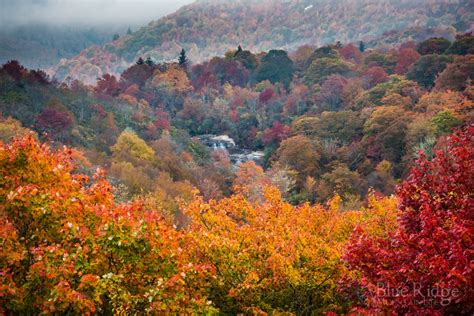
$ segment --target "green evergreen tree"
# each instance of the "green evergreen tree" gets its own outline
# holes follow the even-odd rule
[[[241,46],[242,45],[238,45],[238,47],[234,54],[234,57],[237,57],[239,54],[243,52],[243,50]]]
[[[365,50],[365,45],[363,41],[360,41],[359,46],[359,50],[362,52],[366,51]]]
[[[143,65],[144,63],[144,61],[142,57],[139,57],[139,58],[136,63],[138,65]]]
[[[152,57],[148,56],[145,62],[145,64],[147,64],[149,66],[154,66],[155,64],[151,58]]]
[[[187,60],[186,52],[183,47],[180,53],[178,61],[179,65],[183,67],[186,67],[188,63],[188,58]]]

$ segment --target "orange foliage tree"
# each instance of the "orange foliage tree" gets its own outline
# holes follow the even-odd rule
[[[154,88],[163,89],[168,92],[171,93],[181,94],[191,90],[191,84],[185,71],[181,68],[173,65],[166,71],[162,72],[159,70],[155,71],[154,76],[151,81],[151,86]]]
[[[2,245],[0,252],[0,312],[8,314],[60,313],[65,314],[119,313],[127,314],[145,311],[151,313],[167,312],[198,313],[212,310],[202,289],[206,288],[204,284],[199,284],[210,270],[205,266],[193,264],[182,249],[185,240],[183,234],[164,224],[160,212],[146,209],[141,202],[118,205],[114,201],[110,184],[103,178],[103,174],[99,169],[92,181],[85,175],[73,173],[75,153],[67,147],[53,152],[46,144],[40,145],[31,135],[15,141],[10,145],[0,144],[0,241]]]

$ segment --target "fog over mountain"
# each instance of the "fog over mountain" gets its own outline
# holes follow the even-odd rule
[[[95,45],[101,45],[126,33],[128,29],[135,30],[151,21],[173,12],[183,5],[191,3],[191,0],[52,0],[0,0],[0,64],[15,58],[30,68],[46,68],[56,64],[62,58],[69,58],[76,55],[85,48]]]
[[[129,0],[0,0],[1,15],[0,22],[0,28],[5,29],[12,28],[29,24],[42,23],[53,25],[78,25],[90,27],[94,26],[115,25],[125,24],[130,25],[138,25],[145,24],[164,15],[171,13],[183,5],[193,2],[192,0],[139,0],[135,1]]]

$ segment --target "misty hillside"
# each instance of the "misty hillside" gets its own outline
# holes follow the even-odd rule
[[[111,0],[40,0],[0,0],[0,63],[5,63],[10,60],[18,60],[24,65],[31,68],[48,68],[58,64],[62,58],[71,58],[77,55],[83,50],[94,45],[102,45],[115,39],[119,36],[126,34],[129,28],[135,30],[144,25],[153,19],[157,19],[167,14],[174,12],[184,4],[191,2],[193,0],[174,0],[146,1],[146,6],[142,5],[143,1]]]
[[[83,51],[79,56],[62,62],[55,69],[57,78],[61,80],[68,76],[92,83],[104,73],[119,73],[140,56],[150,57],[157,62],[174,60],[182,46],[186,49],[192,62],[199,62],[224,53],[240,44],[247,49],[254,51],[260,51],[276,48],[291,50],[303,44],[310,44],[318,46],[339,41],[345,43],[363,40],[371,47],[380,44],[397,44],[404,40],[422,40],[432,36],[442,36],[452,40],[456,32],[462,32],[472,29],[472,13],[468,0],[452,1],[441,0],[423,1],[404,0],[400,1],[348,0],[335,1],[311,0],[252,1],[248,0],[229,1],[215,0],[202,0],[182,8],[175,13],[150,23],[131,35],[109,43],[101,47],[97,46]]]
[[[44,23],[34,23],[1,30],[0,31],[0,63],[4,63],[13,59],[21,61],[25,66],[32,68],[48,68],[57,64],[61,58],[71,58],[78,54],[83,50],[93,45],[101,45],[113,39],[115,32],[125,33],[126,28],[121,29],[117,27],[111,28],[76,27],[66,26],[58,26],[48,25]]]

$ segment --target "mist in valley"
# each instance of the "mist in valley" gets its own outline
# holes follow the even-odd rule
[[[136,30],[152,21],[175,11],[184,5],[191,3],[191,0],[139,0],[135,1],[129,0],[0,0],[0,63],[15,59],[32,68],[47,68],[53,66],[62,58],[70,58],[76,55],[86,48],[95,45],[102,45],[125,34]]]

